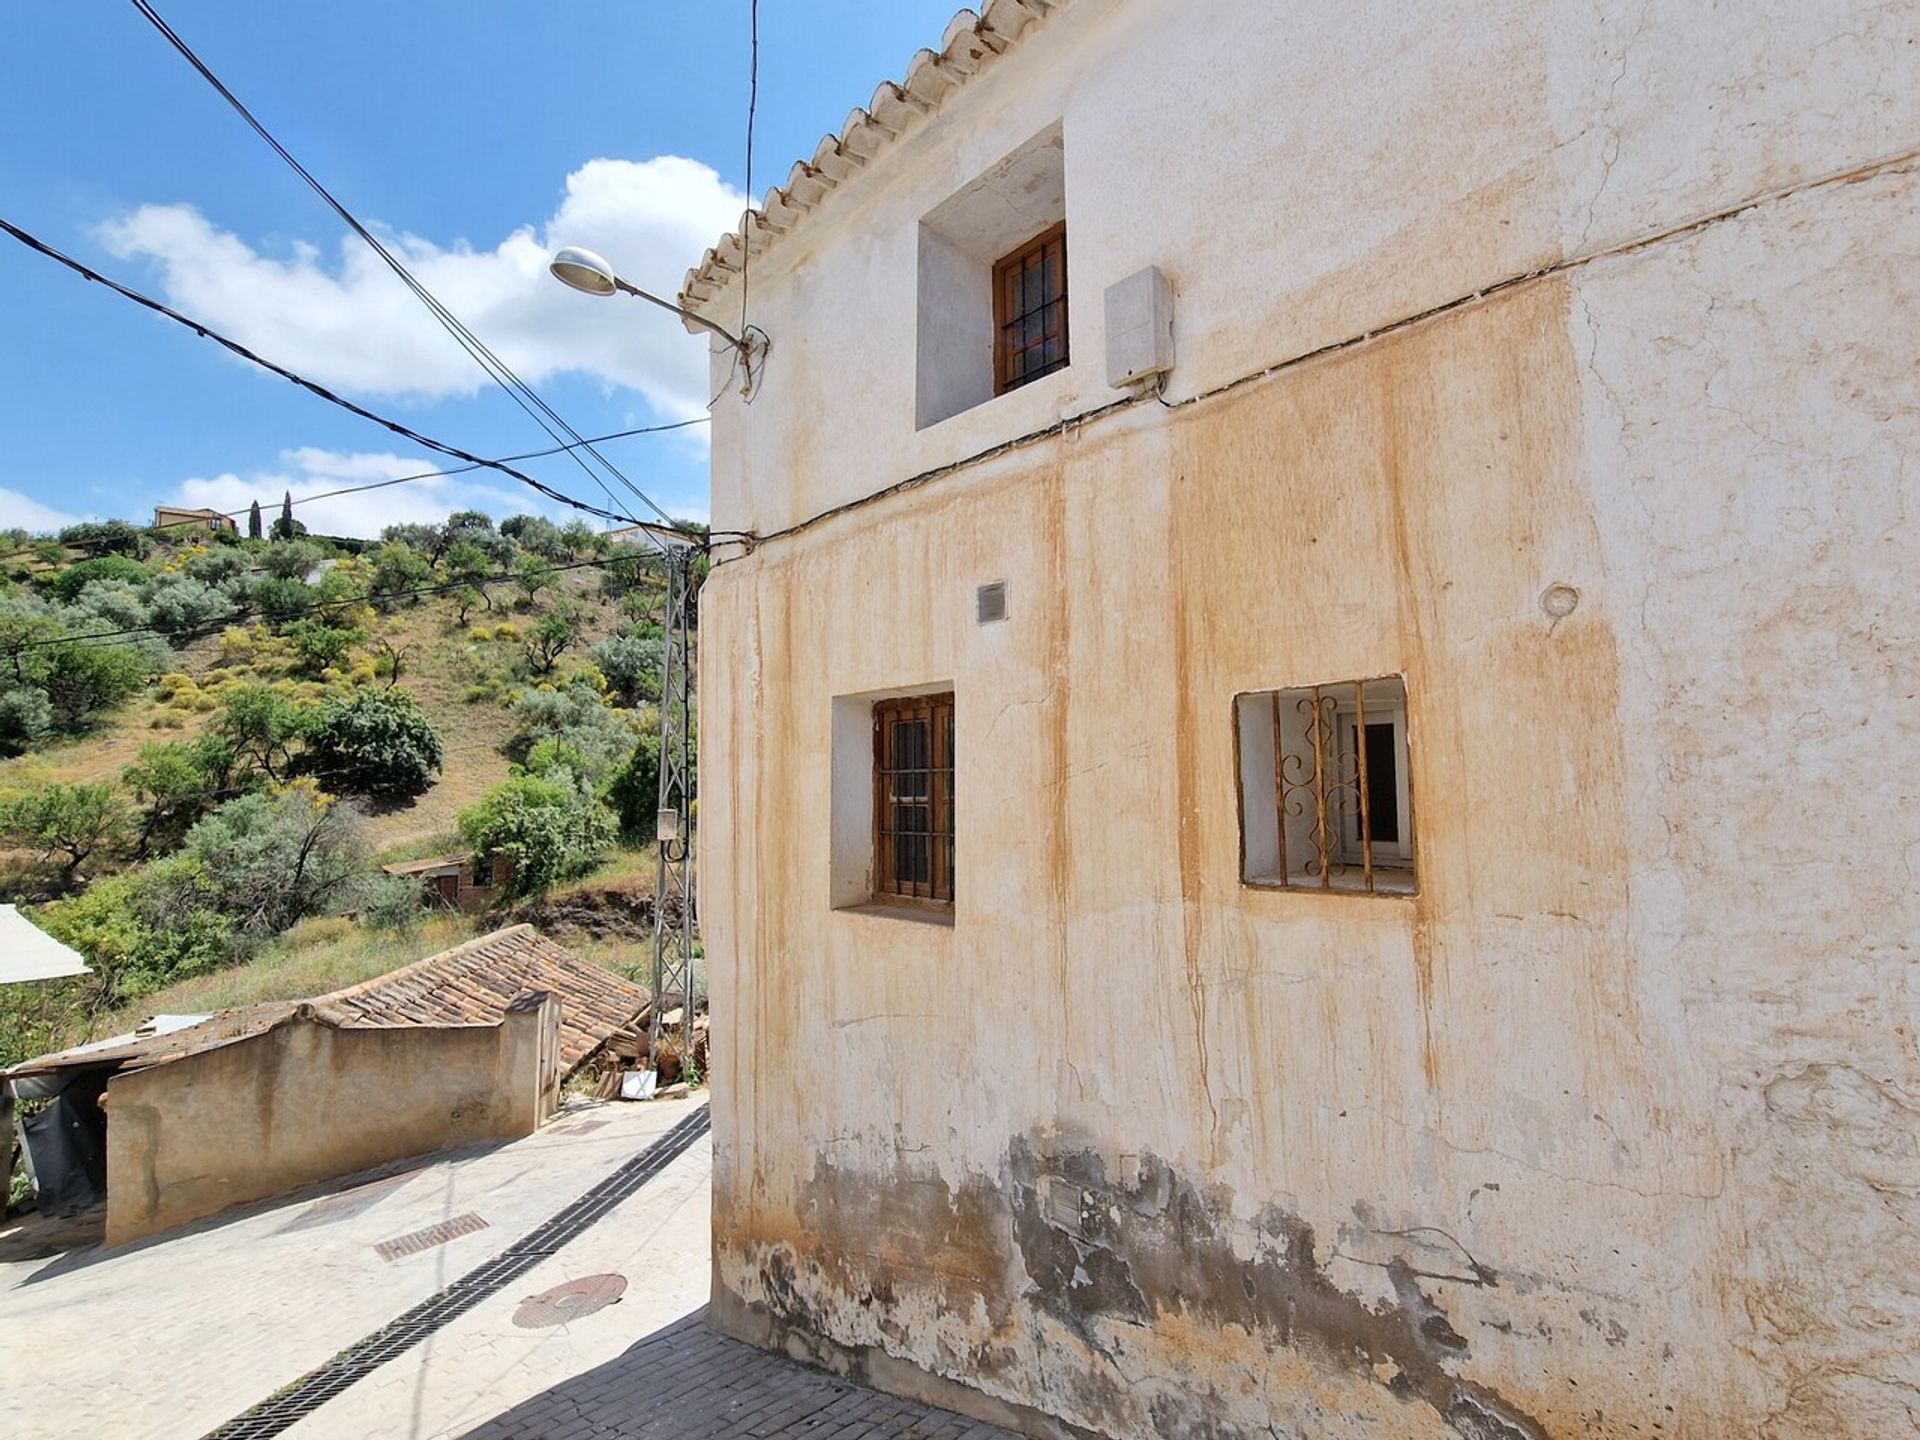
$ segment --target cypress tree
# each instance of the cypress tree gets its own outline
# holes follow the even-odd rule
[[[248,523],[248,538],[255,540],[262,539],[262,512],[257,498],[252,501]]]
[[[284,492],[281,520],[281,528],[285,538],[290,539],[295,538],[294,522],[290,490]]]

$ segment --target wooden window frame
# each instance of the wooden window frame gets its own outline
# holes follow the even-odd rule
[[[994,395],[999,396],[1067,367],[1070,363],[1068,256],[1064,220],[1048,228],[997,261],[993,268],[994,326]],[[1015,322],[1057,303],[1059,308],[1058,331],[1061,349],[1059,361],[1018,377],[1011,372],[1017,352],[1008,342],[1008,330]],[[1059,249],[1060,285],[1057,298],[1043,301],[1037,309],[1016,313],[1011,295],[1011,280],[1036,253],[1044,259],[1045,251],[1057,243]]]
[[[880,701],[873,706],[874,782],[874,881],[871,904],[887,906],[905,905],[951,913],[955,886],[953,764],[953,692]],[[928,830],[900,830],[891,824],[896,803],[917,804],[918,792],[901,801],[894,793],[893,777],[904,774],[924,775]],[[924,766],[900,767],[896,763],[894,726],[900,722],[925,721],[929,740]],[[926,880],[900,879],[897,842],[902,836],[922,838],[927,850]]]

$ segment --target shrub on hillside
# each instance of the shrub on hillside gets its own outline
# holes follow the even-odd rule
[[[581,756],[585,769],[576,773],[582,781],[596,785],[606,774],[625,761],[635,742],[635,732],[623,714],[608,707],[596,691],[582,685],[572,685],[557,691],[524,691],[511,707],[517,730],[507,749],[523,762],[542,741],[553,740]]]
[[[202,581],[194,578],[172,578],[155,585],[149,595],[149,611],[152,624],[174,639],[182,639],[231,617],[238,607],[232,600]]]
[[[70,731],[82,729],[141,689],[157,666],[152,655],[136,644],[92,642],[76,642],[51,648],[45,653],[50,657],[41,686],[49,702],[55,727]]]
[[[427,558],[406,544],[394,542],[382,545],[370,555],[371,573],[369,593],[384,610],[389,608],[403,598],[413,601],[418,598],[409,593],[428,585],[431,580],[431,567]]]
[[[379,932],[409,934],[418,927],[421,917],[422,881],[416,876],[378,874],[364,878],[356,889],[356,904],[360,922],[366,927]]]
[[[65,609],[64,618],[70,630],[77,634],[98,633],[144,628],[150,624],[151,614],[140,587],[126,580],[109,579],[90,582],[75,602]]]
[[[307,733],[307,748],[299,767],[320,777],[327,789],[344,794],[367,794],[386,799],[407,798],[425,792],[442,763],[442,744],[417,701],[404,689],[363,689],[347,700],[323,704],[313,715]]]
[[[656,629],[650,632],[627,632],[603,640],[588,651],[594,663],[607,679],[610,689],[622,704],[630,707],[644,701],[657,701],[659,697],[665,649],[664,636]]]
[[[58,540],[64,545],[83,547],[96,554],[115,553],[137,558],[144,554],[148,543],[144,533],[126,521],[112,520],[103,522],[84,522],[69,526],[58,532]]]
[[[246,782],[235,775],[236,759],[231,744],[216,734],[189,740],[147,743],[141,747],[137,760],[122,769],[122,781],[142,808],[138,829],[138,850],[143,856],[169,853],[180,846],[191,826]]]
[[[269,575],[277,578],[304,581],[326,555],[321,546],[309,540],[297,539],[268,546],[260,557],[262,567]]]
[[[251,588],[249,599],[261,616],[274,624],[287,624],[304,616],[311,610],[314,597],[308,586],[297,578],[267,577],[257,581]]]
[[[49,594],[63,602],[70,602],[78,598],[89,584],[115,579],[139,586],[152,578],[144,565],[126,555],[111,552],[73,564],[54,577],[47,587]]]
[[[314,676],[339,663],[353,647],[365,641],[368,635],[362,629],[331,624],[327,619],[311,615],[286,627],[286,637],[292,644],[298,658],[297,668],[302,675]]]
[[[210,972],[231,961],[234,951],[233,925],[222,914],[204,909],[170,913],[154,904],[146,872],[135,872],[99,881],[83,894],[39,909],[33,919],[45,932],[85,954],[93,970],[90,1009],[96,1014],[148,994],[176,980]]]
[[[305,712],[283,691],[262,683],[231,686],[220,697],[225,710],[214,731],[229,743],[235,756],[238,773],[260,772],[272,781],[284,777],[292,757],[292,747],[303,735],[308,721]]]
[[[552,778],[522,775],[509,779],[460,817],[460,834],[479,862],[492,853],[505,853],[514,861],[513,894],[535,894],[591,870],[613,846],[616,828],[612,815],[588,789],[563,772]]]
[[[246,574],[251,566],[250,558],[244,551],[234,548],[219,548],[201,552],[188,559],[185,568],[186,576],[210,586],[219,586]]]
[[[10,756],[22,753],[46,737],[53,729],[53,716],[51,704],[43,690],[27,685],[8,685],[0,689],[0,755]]]
[[[298,920],[336,908],[349,897],[353,881],[367,868],[367,852],[357,819],[347,807],[304,782],[275,795],[254,794],[227,801],[191,829],[178,856],[147,868],[153,884],[167,891],[178,910],[206,909],[228,917],[236,933],[254,936],[276,935]]]
[[[621,838],[629,844],[643,844],[655,840],[659,796],[660,738],[658,732],[643,732],[626,761],[615,770],[606,787],[605,799],[616,818]]]
[[[54,782],[0,797],[0,839],[17,848],[32,851],[42,862],[59,865],[62,882],[71,884],[88,858],[114,849],[130,837],[134,812],[113,783],[73,784]]]

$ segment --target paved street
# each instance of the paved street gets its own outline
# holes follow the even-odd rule
[[[702,1134],[655,1173],[604,1202],[581,1204],[699,1106],[698,1102],[577,1107],[532,1137],[261,1206],[118,1252],[88,1247],[56,1259],[0,1263],[0,1408],[11,1434],[45,1440],[196,1440],[216,1430],[308,1440],[455,1440],[571,1440],[572,1436],[813,1437],[817,1440],[1003,1436],[1005,1432],[866,1391],[708,1332],[698,1318],[707,1296],[710,1142]],[[369,1366],[364,1356],[417,1306],[467,1293],[554,1219],[568,1213],[583,1218],[509,1281]],[[341,1373],[344,1351],[364,1368],[297,1415],[260,1410],[261,1403],[307,1378]]]
[[[545,1391],[470,1432],[466,1440],[591,1440],[614,1436],[656,1440],[788,1440],[1015,1440],[1011,1432],[849,1384],[707,1330],[698,1315],[640,1342],[614,1360]]]

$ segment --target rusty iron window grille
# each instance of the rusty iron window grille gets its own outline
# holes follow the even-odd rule
[[[944,909],[952,906],[955,890],[954,759],[953,697],[952,693],[879,702],[874,708],[875,778],[875,901],[888,903],[911,902]]]
[[[996,263],[993,278],[995,313],[995,395],[1003,394],[1069,365],[1066,233],[1064,222],[1045,231]]]
[[[1404,681],[1396,676],[1247,694],[1236,699],[1236,736],[1240,776],[1242,880],[1249,885],[1406,895],[1416,892],[1412,798]]]

